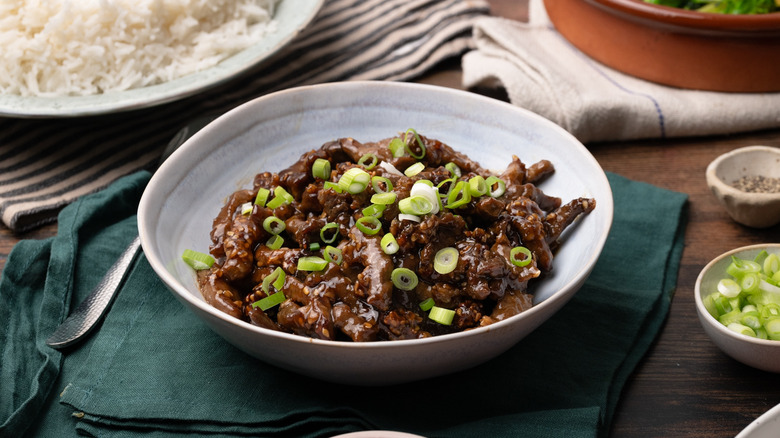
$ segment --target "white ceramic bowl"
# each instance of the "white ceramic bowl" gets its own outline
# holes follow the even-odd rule
[[[770,193],[756,193],[743,191],[732,186],[733,182],[745,176],[761,176],[780,179],[780,148],[760,145],[740,148],[721,155],[711,162],[706,169],[706,180],[712,192],[736,222],[755,228],[765,228],[780,223],[780,192]]]
[[[717,290],[717,282],[726,276],[726,267],[730,264],[732,255],[745,259],[752,259],[763,250],[776,253],[780,252],[780,243],[752,245],[735,249],[720,255],[705,266],[700,273],[695,284],[695,296],[696,308],[699,319],[705,331],[716,345],[729,356],[749,366],[766,371],[780,373],[780,341],[758,339],[736,333],[726,327],[714,318],[705,308],[703,302],[704,297]]]
[[[507,350],[561,308],[581,286],[590,273],[606,241],[613,217],[612,193],[604,172],[586,148],[567,132],[543,118],[503,102],[464,91],[426,85],[386,82],[346,82],[290,89],[256,99],[220,117],[192,137],[164,163],[154,175],[141,200],[138,214],[139,230],[144,252],[152,267],[177,298],[227,341],[257,358],[293,371],[329,381],[363,385],[382,385],[413,381],[466,369],[486,361]],[[205,250],[210,243],[209,234],[212,222],[228,195],[240,188],[250,187],[254,175],[262,171],[279,171],[293,163],[303,153],[339,137],[352,137],[361,141],[374,141],[392,136],[410,128],[464,152],[488,168],[503,170],[514,153],[528,164],[549,158],[558,171],[540,186],[548,193],[568,200],[582,196],[597,199],[596,209],[565,232],[554,262],[554,274],[535,285],[536,306],[521,314],[485,328],[423,339],[386,342],[360,343],[317,340],[256,327],[227,315],[207,304],[198,292],[193,271],[180,260],[184,248]]]
[[[771,409],[763,414],[755,420],[736,436],[736,438],[777,438],[780,430],[780,405],[776,405]]]

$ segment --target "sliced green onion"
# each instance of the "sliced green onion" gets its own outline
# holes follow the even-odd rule
[[[393,191],[393,185],[391,181],[387,178],[379,176],[372,176],[371,181],[372,187],[375,193],[388,193]],[[382,184],[384,184],[385,188],[382,188]]]
[[[383,161],[379,163],[379,167],[381,167],[389,173],[395,175],[399,176],[403,176],[403,172],[402,174],[395,166],[390,163],[386,161]]]
[[[270,294],[270,287],[273,286],[276,291],[281,291],[285,283],[286,279],[286,273],[278,266],[272,273],[266,276],[263,280],[262,285],[262,289],[267,295]]]
[[[263,224],[263,228],[269,233],[273,235],[277,235],[284,231],[286,227],[285,222],[275,216],[269,216],[264,219]]]
[[[751,260],[743,260],[736,257],[732,255],[732,263],[727,267],[726,272],[733,277],[739,279],[747,273],[757,273],[761,271],[762,267],[761,265]]]
[[[365,216],[360,218],[356,221],[355,225],[359,230],[368,235],[373,235],[378,233],[381,229],[382,225],[378,218],[371,216]]]
[[[385,208],[386,210],[386,205],[382,204],[373,204],[361,210],[364,217],[375,217],[377,218],[383,215]]]
[[[339,225],[335,223],[326,223],[320,230],[320,238],[323,242],[327,243],[331,243],[335,242],[336,238],[338,237],[339,231]],[[333,230],[331,235],[327,234]]]
[[[425,157],[426,151],[425,145],[418,134],[414,129],[411,128],[406,131],[404,138],[404,145],[406,152],[408,152],[410,156],[419,160]],[[412,150],[407,139],[409,133],[413,134],[414,139],[416,139],[420,150],[420,154],[416,154]]]
[[[322,258],[317,256],[306,256],[298,259],[297,269],[301,271],[320,271],[324,269],[328,266],[328,262]]]
[[[312,173],[313,177],[318,178],[325,180],[329,180],[331,173],[331,164],[327,159],[317,158],[314,162],[312,166]]]
[[[774,340],[780,340],[780,318],[776,318],[770,320],[764,324],[764,329],[766,330],[768,338]]]
[[[248,215],[252,213],[253,209],[253,204],[249,202],[247,202],[241,205],[241,215]]]
[[[196,270],[203,270],[208,269],[214,264],[215,260],[210,254],[203,253],[189,249],[185,249],[182,255],[182,259],[191,267]]]
[[[410,178],[418,174],[423,170],[425,169],[425,165],[421,162],[416,162],[410,166],[404,171],[404,175],[405,175]]]
[[[459,257],[459,253],[457,249],[453,247],[447,247],[438,251],[434,257],[434,270],[440,274],[446,274],[452,272],[457,266]]]
[[[434,299],[430,297],[420,303],[419,306],[423,311],[427,311],[431,309],[434,305],[435,303]]]
[[[752,337],[756,337],[755,331],[749,327],[737,322],[732,322],[727,325],[728,329],[737,333]]]
[[[764,260],[763,265],[763,270],[765,274],[769,277],[773,277],[776,273],[780,272],[780,257],[776,254],[772,253],[767,256]]]
[[[759,290],[760,280],[758,274],[754,273],[748,273],[742,277],[742,278],[739,282],[739,284],[741,291],[750,294],[757,292]]]
[[[394,203],[396,199],[396,192],[391,192],[389,193],[375,193],[370,199],[372,203],[377,204],[385,205],[389,205]]]
[[[261,207],[265,207],[267,201],[270,194],[270,190],[263,188],[259,188],[254,202],[255,204],[260,206]]]
[[[283,292],[278,292],[268,296],[261,299],[257,301],[252,304],[253,307],[259,308],[264,311],[272,308],[284,302],[286,298]]]
[[[280,235],[276,234],[277,235],[273,235],[266,241],[266,246],[273,250],[275,250],[280,249],[284,242],[284,240]]]
[[[731,279],[721,279],[717,285],[717,290],[724,296],[728,298],[733,298],[738,296],[741,291],[740,285],[735,281]]]
[[[421,180],[414,183],[410,192],[410,197],[421,196],[428,200],[432,205],[431,214],[435,214],[439,212],[441,205],[441,201],[439,196],[438,189],[434,188],[431,182],[427,180]]]
[[[323,251],[323,255],[326,261],[331,263],[340,264],[343,260],[343,255],[342,250],[338,248],[333,246],[327,245]]]
[[[419,223],[420,221],[421,223],[421,219],[419,216],[411,214],[406,214],[402,213],[398,215],[398,219],[402,221],[407,220]]]
[[[398,243],[395,237],[391,233],[387,233],[381,238],[380,245],[384,253],[390,255],[395,254],[400,248]]]
[[[462,175],[461,169],[460,169],[458,165],[452,162],[448,162],[445,166],[446,169],[450,172],[453,177],[458,178]]]
[[[268,208],[274,209],[279,207],[283,205],[288,205],[294,201],[294,199],[282,186],[277,186],[274,190],[274,198],[266,204]]]
[[[514,265],[519,267],[523,267],[531,263],[532,259],[532,255],[531,251],[527,248],[522,246],[518,246],[510,249],[510,260]],[[524,259],[518,259],[518,254],[524,254]]]
[[[407,268],[397,268],[392,271],[391,275],[391,279],[394,285],[398,288],[407,291],[414,289],[418,283],[418,277],[414,272]]]
[[[494,176],[491,176],[486,179],[486,182],[490,196],[494,198],[497,198],[503,195],[506,191],[506,185],[504,181],[499,178]]]
[[[362,169],[357,167],[353,167],[346,171],[341,177],[339,181],[339,186],[344,190],[352,194],[360,193],[364,191],[370,182],[371,176]]]
[[[334,183],[329,181],[325,181],[323,185],[323,189],[328,190],[326,189],[331,189],[338,193],[343,193],[343,189],[337,184],[339,183]]]
[[[393,138],[388,145],[389,150],[394,158],[402,157],[405,152],[405,145],[403,140],[399,138]]]
[[[439,183],[437,186],[438,191],[441,198],[446,198],[455,186],[458,181],[454,176],[453,178],[447,179]],[[443,189],[446,188],[446,190]]]
[[[483,176],[478,175],[473,177],[468,181],[469,185],[469,190],[472,196],[476,196],[476,197],[485,195],[488,191],[488,187]]]
[[[447,197],[447,202],[446,207],[452,209],[458,208],[467,204],[471,201],[471,195],[467,183],[463,181],[458,181],[455,185],[450,191]]]
[[[454,310],[442,308],[437,306],[433,306],[430,310],[429,317],[430,319],[443,325],[451,325],[455,315],[455,311]]]
[[[761,322],[760,315],[757,309],[754,305],[745,305],[741,311],[742,316],[740,321],[747,326],[755,330],[761,327],[762,323]]]
[[[366,170],[370,170],[374,168],[378,163],[378,159],[376,155],[372,153],[366,153],[359,159],[357,164],[364,167]]]
[[[320,244],[316,242],[314,242],[310,244],[309,249],[311,251],[319,251],[320,249]]]
[[[410,196],[399,201],[398,207],[402,214],[423,215],[428,214],[432,212],[434,204],[425,197],[417,195],[419,196]]]

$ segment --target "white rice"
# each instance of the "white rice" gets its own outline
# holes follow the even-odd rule
[[[230,56],[256,43],[275,29],[273,14],[276,0],[0,0],[0,93],[27,96],[65,96],[88,95],[132,89],[169,81],[213,66]]]

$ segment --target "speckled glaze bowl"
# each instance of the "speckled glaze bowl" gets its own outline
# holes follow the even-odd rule
[[[385,385],[420,380],[469,368],[492,359],[507,350],[557,312],[574,295],[588,277],[606,242],[613,216],[613,197],[606,175],[589,151],[569,133],[546,119],[512,105],[472,93],[440,87],[394,82],[347,82],[296,88],[266,95],[228,112],[195,134],[165,161],[150,180],[139,205],[138,224],[145,258],[176,298],[221,337],[249,354],[274,365],[323,380],[358,385]],[[474,330],[422,339],[360,343],[321,340],[260,328],[228,315],[207,304],[197,288],[195,274],[180,258],[184,249],[207,250],[212,223],[228,195],[240,188],[251,187],[254,175],[263,171],[280,171],[295,162],[302,154],[336,138],[351,137],[361,141],[374,141],[390,137],[409,128],[453,146],[490,169],[505,169],[513,154],[530,163],[548,158],[557,171],[539,185],[545,192],[566,199],[593,197],[597,203],[596,209],[566,230],[554,260],[555,272],[533,285],[534,307],[514,317]]]
[[[696,308],[699,320],[706,333],[721,350],[733,358],[749,366],[769,372],[780,373],[780,341],[759,339],[736,333],[725,326],[714,318],[706,309],[703,302],[704,297],[717,290],[717,282],[726,276],[726,268],[731,262],[732,255],[745,259],[753,259],[762,249],[774,254],[780,252],[780,243],[752,245],[735,249],[720,255],[705,266],[700,273],[696,281],[694,291]]]
[[[767,228],[780,223],[780,192],[768,193],[754,193],[735,188],[732,184],[743,177],[760,175],[769,178],[780,179],[780,148],[767,146],[748,146],[728,152],[718,157],[709,164],[706,170],[706,180],[712,192],[734,220],[744,225],[756,228]]]
[[[641,0],[543,0],[551,21],[560,33],[575,46],[593,58],[610,67],[633,76],[666,85],[689,89],[731,92],[761,92],[780,91],[780,64],[776,56],[780,51],[780,13],[756,15],[734,15],[703,13],[646,3]]]

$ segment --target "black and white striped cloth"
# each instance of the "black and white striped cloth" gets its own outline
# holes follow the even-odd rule
[[[147,109],[106,115],[63,119],[26,119],[0,118],[0,215],[4,224],[15,231],[23,231],[54,221],[59,210],[78,197],[102,189],[117,178],[141,169],[154,169],[163,149],[182,126],[207,114],[220,114],[252,98],[277,90],[300,85],[349,80],[409,80],[419,76],[438,63],[461,55],[472,47],[472,27],[475,20],[489,12],[487,3],[482,0],[326,0],[314,21],[286,47],[252,71],[206,92],[175,102]]]

